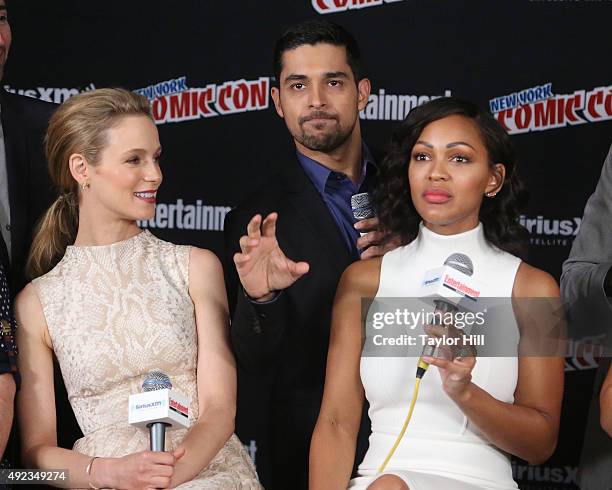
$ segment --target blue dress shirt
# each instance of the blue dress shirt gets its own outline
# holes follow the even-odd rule
[[[322,198],[330,212],[347,247],[354,257],[358,259],[359,253],[357,249],[356,242],[360,235],[359,231],[354,228],[355,221],[351,207],[351,196],[358,193],[372,191],[376,169],[376,165],[367,146],[362,144],[362,169],[360,181],[356,184],[349,179],[346,174],[334,171],[314,160],[298,152],[297,157],[305,172]]]

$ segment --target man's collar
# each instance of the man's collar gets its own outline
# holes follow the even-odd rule
[[[323,193],[330,174],[333,171],[319,162],[303,154],[296,150],[298,161],[319,192]],[[367,145],[362,140],[362,167],[360,180],[357,187],[360,187],[369,171],[377,172],[378,166]]]
[[[320,163],[296,150],[298,160],[308,177],[312,182],[317,190],[321,193],[323,193],[329,176],[332,170]]]

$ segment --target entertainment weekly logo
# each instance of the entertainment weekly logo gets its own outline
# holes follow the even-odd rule
[[[186,76],[160,82],[133,91],[145,96],[150,100],[152,107],[152,114],[156,124],[173,123],[199,119],[267,109],[269,104],[270,77],[261,77],[255,80],[247,80],[243,79],[225,82],[218,84],[208,84],[204,87],[188,87]]]
[[[600,122],[612,119],[612,85],[576,90],[570,94],[553,94],[551,82],[542,85],[533,87],[489,100],[490,111],[511,135],[535,131],[541,131],[580,124]]]
[[[377,94],[370,94],[368,102],[364,110],[360,111],[360,119],[365,120],[379,120],[392,121],[403,120],[408,113],[416,107],[432,100],[442,97],[450,97],[452,94],[451,90],[445,90],[443,95],[409,95],[387,94],[385,88],[380,88]]]
[[[228,206],[220,206],[204,204],[202,200],[198,199],[194,204],[185,204],[183,199],[177,199],[175,203],[156,203],[155,216],[149,220],[144,220],[138,221],[138,225],[142,228],[165,229],[177,229],[207,231],[223,231],[225,216],[232,208]]]
[[[349,10],[355,10],[370,7],[375,7],[398,2],[403,0],[311,0],[314,10],[321,14],[327,14],[341,12]]]
[[[10,85],[4,85],[4,89],[9,92],[34,98],[53,103],[59,104],[67,100],[73,96],[82,92],[86,92],[96,89],[95,84],[91,83],[86,86],[79,88],[68,88],[46,87],[40,87],[24,89],[11,87]]]
[[[581,222],[581,217],[576,217],[569,219],[558,219],[546,218],[541,215],[535,217],[528,217],[522,214],[519,218],[519,222],[530,234],[530,244],[537,246],[570,246],[578,233]]]

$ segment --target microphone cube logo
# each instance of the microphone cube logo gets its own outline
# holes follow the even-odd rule
[[[147,403],[140,404],[136,403],[134,407],[136,411],[137,410],[145,410],[157,408],[163,406],[163,401],[159,400],[158,401]]]

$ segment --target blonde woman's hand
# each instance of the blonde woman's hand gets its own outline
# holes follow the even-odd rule
[[[174,471],[174,465],[184,454],[185,450],[181,447],[172,452],[155,451],[143,451],[118,458],[108,460],[106,465],[93,466],[92,480],[99,483],[95,486],[123,489],[145,490],[163,488],[169,488]],[[96,468],[100,474],[100,479],[96,478]]]

